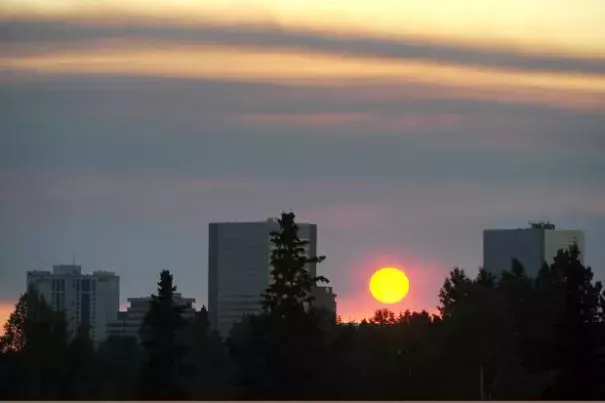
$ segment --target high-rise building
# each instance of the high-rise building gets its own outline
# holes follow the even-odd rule
[[[138,298],[128,298],[129,305],[126,311],[119,312],[116,320],[109,322],[107,326],[107,336],[125,336],[139,338],[139,331],[146,315],[150,307],[151,297],[142,297]],[[196,302],[194,298],[185,298],[179,293],[174,293],[173,298],[175,305],[183,307],[182,317],[187,320],[193,319],[195,315],[195,309],[192,305]]]
[[[261,295],[270,284],[270,257],[272,250],[269,233],[280,229],[277,219],[271,218],[265,221],[251,222],[209,223],[208,302],[209,319],[212,325],[223,336],[227,336],[233,325],[247,315],[258,313],[261,308]],[[309,241],[305,251],[308,256],[316,256],[317,240],[317,226],[313,224],[297,223],[300,239]],[[316,276],[316,264],[311,264],[307,268],[312,276]],[[325,294],[323,300],[329,299]]]
[[[566,230],[556,229],[554,224],[540,222],[530,223],[530,228],[512,229],[504,229],[484,230],[483,235],[483,268],[499,276],[505,270],[510,270],[513,258],[518,260],[524,267],[528,276],[535,277],[544,263],[552,264],[559,249],[567,250],[571,245],[576,244],[581,252],[580,258],[583,263],[584,249],[584,233],[580,230]]]
[[[27,271],[27,284],[37,289],[43,298],[56,310],[64,311],[70,331],[74,332],[80,324],[89,326],[91,339],[97,343],[105,339],[108,322],[116,319],[119,308],[119,277],[112,272],[96,271],[91,274],[82,274],[80,265],[53,265],[53,272],[45,271]]]

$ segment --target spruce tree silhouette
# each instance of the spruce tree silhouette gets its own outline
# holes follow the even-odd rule
[[[160,275],[160,280],[158,284],[158,294],[152,296],[150,307],[140,331],[141,342],[145,355],[145,360],[142,367],[139,387],[141,399],[150,400],[177,400],[185,398],[180,378],[182,374],[182,359],[186,350],[177,342],[177,332],[185,326],[187,322],[182,318],[183,307],[177,305],[173,295],[177,288],[173,284],[173,277],[168,270],[163,270]]]
[[[299,229],[295,222],[295,213],[284,213],[278,221],[280,225],[280,231],[272,232],[270,240],[274,247],[271,254],[270,263],[272,267],[271,274],[271,283],[267,289],[262,295],[263,299],[263,308],[273,316],[280,318],[292,318],[308,310],[309,304],[313,301],[312,290],[319,283],[326,283],[330,282],[323,276],[312,276],[307,269],[308,265],[320,263],[325,260],[325,256],[311,257],[305,255],[304,248],[310,242],[299,238],[298,233]]]
[[[322,325],[322,315],[317,315],[311,308],[313,287],[319,282],[329,282],[325,277],[311,275],[308,270],[308,265],[322,262],[326,257],[312,257],[305,255],[304,246],[309,243],[300,239],[294,213],[283,213],[279,220],[280,230],[270,233],[270,240],[274,248],[270,257],[271,270],[270,275],[270,284],[262,295],[262,314],[247,319],[243,328],[235,328],[231,340],[233,349],[241,366],[241,384],[247,392],[244,398],[266,399],[317,398],[325,388],[326,379],[322,375],[322,353],[326,347]],[[305,386],[301,387],[301,380],[305,381]]]

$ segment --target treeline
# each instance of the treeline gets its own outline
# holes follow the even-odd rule
[[[271,257],[273,282],[262,296],[263,312],[243,319],[224,341],[211,329],[205,307],[190,321],[184,320],[172,297],[176,289],[171,274],[164,270],[138,338],[110,338],[95,349],[84,327],[71,336],[62,313],[53,311],[33,289],[21,296],[0,340],[0,400],[42,399],[153,400],[193,399],[198,400],[243,399],[268,400],[458,400],[605,399],[605,359],[605,297],[600,282],[594,282],[592,270],[582,265],[577,247],[559,253],[552,265],[544,265],[536,279],[529,279],[518,262],[497,278],[482,269],[476,278],[469,278],[461,268],[451,271],[439,293],[440,315],[407,311],[398,315],[385,309],[376,311],[373,317],[360,323],[344,323],[314,306],[310,294],[312,287],[328,279],[310,276],[304,268],[309,262],[321,262],[323,257],[310,259],[304,256],[304,241],[299,240],[293,214],[283,214],[280,231],[270,235],[275,248]]]

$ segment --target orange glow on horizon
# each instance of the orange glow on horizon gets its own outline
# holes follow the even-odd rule
[[[6,302],[2,302],[1,304],[0,302],[0,334],[3,334],[4,330],[4,326],[13,312],[15,308],[14,304]]]

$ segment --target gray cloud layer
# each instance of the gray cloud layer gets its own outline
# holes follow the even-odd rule
[[[513,180],[528,171],[537,179],[566,179],[601,180],[605,171],[605,138],[601,135],[605,120],[602,116],[565,113],[554,110],[458,99],[387,98],[383,100],[343,99],[336,102],[320,102],[334,90],[306,88],[300,91],[274,85],[201,82],[192,83],[175,80],[143,80],[79,79],[71,78],[0,87],[0,100],[4,100],[0,161],[0,169],[96,172],[138,172],[206,175],[210,177],[238,177],[244,175],[268,177],[290,177],[377,178],[406,176],[453,180],[465,178]],[[300,115],[362,113],[374,116],[368,127],[352,124],[317,126],[284,123],[255,125],[238,119],[241,115],[278,115],[295,113]],[[459,123],[444,126],[436,124],[443,114],[457,116]],[[423,118],[419,126],[407,127],[399,124],[407,118]],[[303,166],[290,163],[290,149],[297,149]]]
[[[393,40],[358,37],[331,36],[324,34],[295,31],[274,27],[230,27],[209,25],[194,27],[129,25],[77,24],[67,21],[43,21],[9,20],[0,22],[0,47],[5,55],[42,50],[46,52],[83,47],[95,47],[95,42],[106,39],[134,39],[183,44],[219,44],[260,48],[286,48],[362,57],[380,57],[394,59],[419,59],[447,63],[455,63],[489,67],[590,74],[605,74],[605,59],[534,54],[495,49],[476,49],[459,45],[423,41],[412,39]]]

